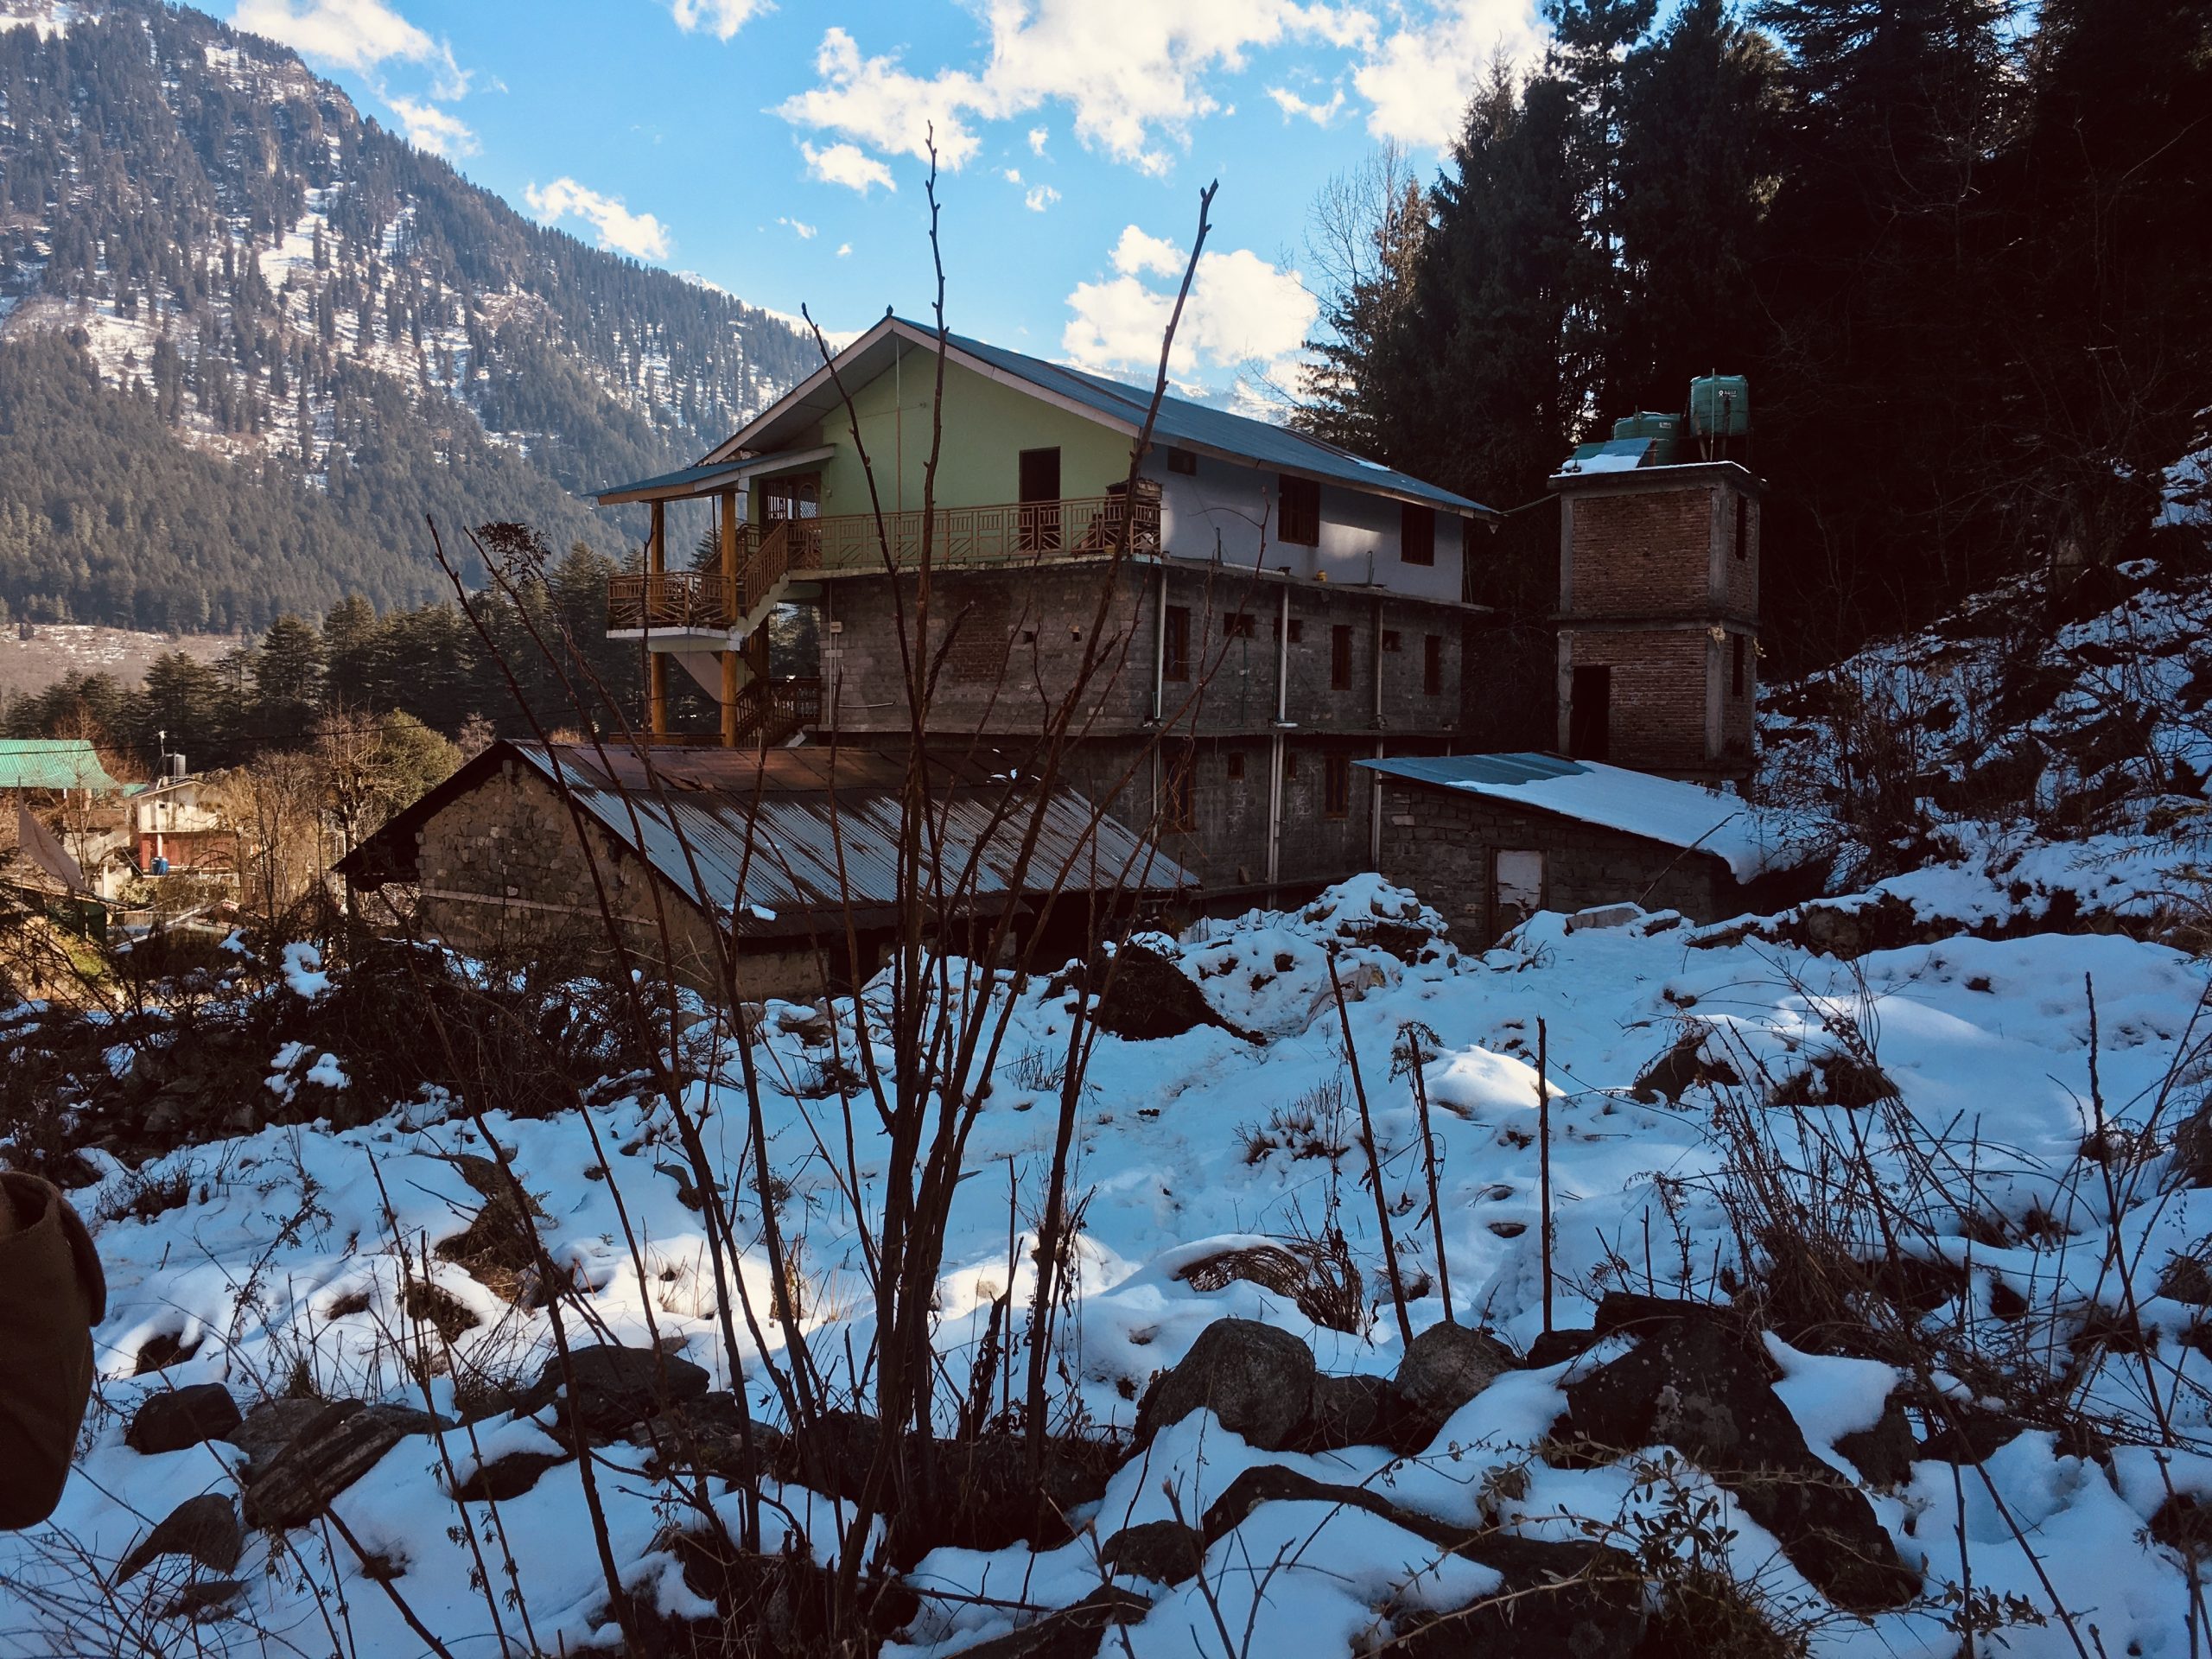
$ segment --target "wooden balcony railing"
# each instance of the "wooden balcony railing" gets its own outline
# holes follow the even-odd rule
[[[728,630],[743,624],[754,607],[787,575],[804,572],[881,569],[890,565],[910,570],[920,563],[926,528],[931,564],[937,568],[1003,568],[1061,556],[1110,552],[1125,534],[1132,553],[1156,553],[1160,548],[1161,516],[1157,489],[1140,486],[1133,518],[1124,494],[892,513],[862,514],[779,520],[741,530],[738,570],[626,574],[609,579],[609,630],[672,629]]]

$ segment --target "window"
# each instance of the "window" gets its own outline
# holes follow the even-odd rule
[[[1245,758],[1242,752],[1231,751],[1227,754],[1225,765],[1226,775],[1230,781],[1243,781],[1245,777]]]
[[[1172,474],[1194,477],[1198,471],[1198,458],[1195,452],[1182,448],[1170,448],[1166,453],[1167,469]]]
[[[1351,756],[1342,753],[1333,753],[1325,757],[1324,817],[1338,821],[1348,817],[1350,807],[1351,778]]]
[[[761,486],[763,518],[769,521],[816,518],[820,512],[820,474],[817,473],[782,474],[765,480]]]
[[[1332,628],[1331,650],[1331,685],[1332,690],[1350,690],[1352,683],[1352,628],[1348,625],[1337,625]]]
[[[1061,451],[1057,447],[1020,451],[1018,474],[1020,508],[1019,545],[1023,551],[1046,551],[1058,550],[1061,538]]]
[[[1251,639],[1255,636],[1255,618],[1253,613],[1224,613],[1223,619],[1224,638]]]
[[[1165,609],[1162,648],[1162,671],[1165,680],[1185,683],[1190,677],[1190,613],[1186,607],[1171,606]]]
[[[1300,643],[1302,639],[1302,619],[1293,617],[1287,622],[1287,639],[1290,643]],[[1285,625],[1279,617],[1274,626],[1276,637],[1282,638]]]
[[[1164,826],[1170,830],[1187,832],[1196,829],[1195,791],[1196,746],[1186,742],[1165,751],[1165,796],[1161,807]]]
[[[1286,751],[1283,766],[1283,775],[1286,782],[1294,782],[1298,777],[1298,758],[1295,753]]]
[[[1404,503],[1402,506],[1401,557],[1402,563],[1430,567],[1435,561],[1436,517],[1434,508]]]
[[[1751,531],[1751,498],[1746,494],[1738,492],[1735,499],[1735,523],[1734,555],[1738,559],[1748,559]]]
[[[1320,521],[1319,486],[1318,481],[1284,474],[1280,476],[1280,499],[1279,539],[1285,543],[1309,546],[1319,546]]]
[[[1425,695],[1433,696],[1440,695],[1443,690],[1444,672],[1443,637],[1434,633],[1424,636],[1423,671],[1423,689]]]
[[[1581,760],[1605,760],[1609,746],[1611,667],[1600,665],[1574,667],[1570,684],[1569,732],[1568,749],[1570,757]]]
[[[1402,649],[1402,637],[1400,632],[1394,630],[1384,630],[1382,634],[1381,649],[1385,653],[1399,653]]]
[[[1746,671],[1746,639],[1742,633],[1732,633],[1730,637],[1732,695],[1739,698],[1745,695]]]

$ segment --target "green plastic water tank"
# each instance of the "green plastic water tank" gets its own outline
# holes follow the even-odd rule
[[[1693,380],[1690,390],[1689,415],[1692,432],[1702,437],[1739,437],[1747,435],[1751,429],[1749,388],[1746,376],[1712,375]]]

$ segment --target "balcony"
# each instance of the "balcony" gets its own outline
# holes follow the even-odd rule
[[[1157,486],[1141,480],[1133,519],[1126,494],[937,510],[787,519],[739,528],[737,571],[631,573],[609,579],[608,631],[727,632],[747,627],[786,577],[810,572],[835,573],[912,569],[922,561],[925,532],[932,569],[1014,569],[1050,559],[1109,553],[1127,536],[1129,552],[1154,555],[1160,550],[1161,516]]]

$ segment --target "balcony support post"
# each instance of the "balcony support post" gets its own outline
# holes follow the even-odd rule
[[[737,494],[734,488],[721,491],[719,499],[721,615],[725,623],[735,621],[738,566],[736,517]],[[734,749],[737,745],[739,716],[738,696],[740,688],[739,659],[736,652],[727,650],[721,653],[721,732],[722,747]]]
[[[646,683],[649,730],[654,738],[660,739],[667,734],[667,664],[664,654],[652,651],[649,638],[641,644],[645,654]],[[665,503],[657,500],[651,505],[651,532],[647,546],[648,600],[646,613],[646,632],[650,634],[652,589],[658,585],[650,579],[665,574]]]

